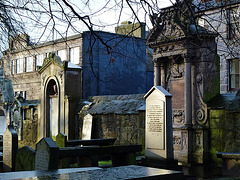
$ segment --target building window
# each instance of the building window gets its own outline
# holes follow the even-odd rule
[[[26,72],[29,72],[33,71],[33,57],[26,57],[25,60],[25,66]]]
[[[227,31],[228,39],[231,39],[238,38],[240,34],[239,29],[239,12],[240,14],[239,8],[230,8],[232,9],[227,9]]]
[[[62,61],[67,60],[66,56],[67,58],[66,51],[67,50],[59,50],[57,53],[59,57],[60,57]]]
[[[23,58],[19,58],[21,59],[17,59],[16,62],[16,73],[23,73]]]
[[[15,72],[15,60],[12,60],[11,63],[11,73],[14,74]]]
[[[79,59],[80,61],[79,54],[79,47],[74,47],[76,48],[71,48],[70,51],[70,62],[74,64],[79,64]]]
[[[43,62],[43,54],[39,55],[36,55],[36,57],[35,62],[36,60],[35,65],[35,70],[36,68],[36,71],[38,66],[42,66]]]
[[[230,63],[229,68],[230,68],[229,71],[230,81],[229,79],[230,90],[236,90],[240,88],[240,70],[239,72],[240,66],[238,65],[240,65],[239,61],[240,59],[233,59],[229,61],[229,65]]]

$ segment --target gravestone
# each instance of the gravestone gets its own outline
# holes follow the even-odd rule
[[[60,149],[61,148],[66,147],[67,139],[67,135],[63,134],[65,133],[60,132],[56,137],[56,143]]]
[[[91,138],[92,130],[92,126],[93,116],[91,114],[87,114],[84,118],[83,123],[82,136],[82,140],[90,140]]]
[[[59,148],[53,139],[49,137],[44,137],[46,138],[42,138],[36,145],[35,165],[35,170],[48,170],[57,169],[58,167],[58,152]]]
[[[3,169],[5,172],[10,171],[15,171],[16,154],[18,149],[18,137],[17,133],[12,125],[8,125],[7,129],[6,130],[3,135]]]
[[[18,150],[16,156],[16,161],[15,170],[18,171],[26,171],[35,170],[35,149],[34,151],[31,147],[27,146],[25,146],[19,149]]]
[[[167,159],[173,159],[173,142],[172,119],[172,114],[171,99],[172,95],[160,86],[155,86],[144,96],[146,100],[146,112],[145,135],[145,155],[147,158],[162,159],[162,160]]]

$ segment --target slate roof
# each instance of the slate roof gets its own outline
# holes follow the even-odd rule
[[[139,112],[139,110],[144,110],[142,109],[145,105],[145,103],[144,94],[134,94],[132,95],[117,95],[99,96],[95,96],[90,99],[90,101],[94,101],[93,102],[90,107],[89,106],[88,112],[92,114],[109,114],[113,113],[114,114],[138,114]]]
[[[236,103],[235,101],[240,97],[236,96],[236,93],[226,93],[224,94],[219,94],[213,98],[208,102],[207,103],[208,108],[211,109],[223,109],[232,110],[237,109]],[[235,105],[235,106],[232,105],[236,104]],[[238,106],[240,105],[238,102],[239,105]]]

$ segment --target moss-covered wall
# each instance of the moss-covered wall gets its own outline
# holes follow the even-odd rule
[[[240,112],[236,111],[231,111],[224,109],[213,109],[209,111],[210,133],[210,154],[213,161],[215,163],[220,165],[221,161],[221,159],[216,158],[216,153],[221,152],[240,152],[240,130],[239,132],[240,126]]]
[[[37,120],[23,120],[23,136],[22,141],[19,141],[19,148],[23,147],[24,146],[29,146],[34,149],[35,149],[37,141]]]
[[[141,112],[138,114],[121,115],[115,114],[110,114],[94,115],[94,125],[93,138],[117,138],[115,144],[123,145],[134,144],[144,144],[145,140],[145,113]]]
[[[115,138],[117,139],[115,143],[115,145],[121,145],[138,144],[142,144],[144,147],[145,141],[145,111],[142,111],[137,114],[92,114],[93,118],[93,122],[92,139],[109,138]],[[78,133],[79,131],[79,137],[81,140],[82,124],[82,123],[80,123]],[[83,117],[80,117],[78,121],[78,122],[82,121]]]

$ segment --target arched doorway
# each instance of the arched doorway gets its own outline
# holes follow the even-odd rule
[[[56,137],[57,133],[58,135],[59,123],[59,90],[56,81],[53,79],[52,79],[48,82],[46,90],[46,137]]]

